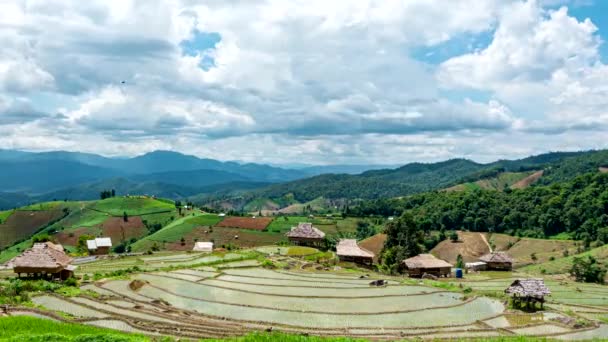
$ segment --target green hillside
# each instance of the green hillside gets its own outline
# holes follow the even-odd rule
[[[472,182],[463,183],[446,189],[448,191],[456,191],[475,190],[479,189],[503,191],[503,190],[511,187],[515,184],[535,173],[534,171],[528,171],[526,172],[503,172],[494,177],[482,179]]]
[[[140,197],[135,196],[131,197],[115,197],[93,202],[94,203],[89,209],[106,213],[113,216],[122,216],[125,211],[129,215],[137,216],[155,213],[171,211],[175,210],[175,206],[172,201],[161,200],[145,197]]]
[[[591,256],[602,262],[608,259],[608,244],[600,247],[592,249],[586,252],[579,254],[556,258],[555,260],[546,262],[541,264],[531,265],[525,267],[521,269],[523,272],[535,274],[560,274],[567,273],[571,267],[575,257],[584,257]]]

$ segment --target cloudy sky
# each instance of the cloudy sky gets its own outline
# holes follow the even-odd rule
[[[331,0],[166,0],[66,1],[44,0],[2,0],[0,10],[0,148],[34,151],[61,150],[92,152],[110,156],[130,156],[160,149],[225,160],[315,164],[360,163],[393,164],[464,157],[480,161],[513,158],[549,151],[608,148],[608,32],[608,0],[451,0]]]

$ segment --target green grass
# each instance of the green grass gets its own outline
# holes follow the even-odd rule
[[[219,216],[210,214],[195,214],[195,216],[185,216],[174,221],[160,230],[138,241],[132,245],[133,250],[136,251],[144,249],[148,245],[147,242],[152,241],[161,241],[174,242],[179,240],[197,227],[204,226],[209,226],[217,224],[221,219]]]
[[[19,208],[19,210],[52,210],[57,208],[61,206],[62,203],[66,203],[67,202],[59,201],[53,201],[51,202],[47,202],[32,204],[31,205]]]
[[[580,254],[564,257],[558,258],[553,261],[544,262],[544,263],[527,266],[520,269],[523,272],[535,274],[541,274],[543,269],[546,274],[559,274],[568,273],[568,272],[572,265],[574,257],[583,257],[592,256],[599,260],[606,260],[608,257],[608,245],[605,245]]]
[[[10,215],[15,211],[11,210],[7,210],[5,211],[0,211],[0,224],[6,221]]]
[[[173,204],[158,200],[149,198],[129,197],[114,197],[95,202],[90,208],[91,209],[107,213],[114,216],[122,216],[124,212],[131,216],[138,216],[167,211],[174,211],[175,207]]]
[[[21,316],[16,316],[12,317],[4,317],[0,318],[0,341],[85,341],[130,341],[150,341],[150,339],[142,335],[128,334],[108,329],[72,323],[60,323],[49,320],[31,317]]]
[[[555,240],[573,240],[574,238],[572,234],[568,232],[562,232],[562,233],[555,235],[551,236],[550,239]]]
[[[347,218],[343,219],[340,217],[334,217],[330,218],[318,217],[311,218],[303,216],[285,216],[275,218],[267,228],[268,232],[274,232],[283,234],[289,231],[292,227],[296,226],[301,222],[312,222],[314,226],[318,228],[329,235],[336,235],[340,233],[352,233],[356,232],[356,229],[358,218]]]

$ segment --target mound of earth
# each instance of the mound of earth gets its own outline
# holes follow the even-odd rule
[[[373,236],[358,242],[359,246],[365,249],[374,253],[374,259],[377,260],[383,248],[387,238],[387,234],[377,234]]]
[[[431,250],[431,253],[439,258],[449,262],[455,265],[458,254],[462,255],[464,262],[470,262],[477,261],[478,258],[490,252],[490,247],[485,237],[482,233],[472,232],[458,232],[459,240],[458,242],[453,242],[450,240],[445,240],[439,243],[436,247]]]

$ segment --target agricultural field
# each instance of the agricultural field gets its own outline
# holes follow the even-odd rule
[[[461,184],[445,189],[447,191],[456,191],[475,190],[482,189],[503,191],[505,188],[522,189],[527,187],[535,182],[542,176],[543,172],[541,171],[534,172],[533,170],[528,172],[505,172],[501,173],[496,177],[478,180],[474,182],[470,182]]]
[[[267,229],[270,232],[277,232],[283,234],[291,230],[291,228],[298,225],[298,223],[305,222],[311,222],[313,225],[329,235],[334,235],[355,233],[358,219],[354,218],[330,217],[317,217],[293,216],[281,216],[274,219]]]
[[[608,260],[608,245],[605,245],[580,254],[571,253],[571,255],[567,257],[560,257],[555,259],[555,260],[527,266],[521,269],[524,272],[535,274],[563,274],[568,272],[573,262],[574,257],[581,257],[585,258],[590,255],[600,261]]]
[[[607,326],[602,324],[601,318],[608,314],[608,286],[576,284],[547,279],[547,284],[554,293],[544,312],[525,313],[508,310],[503,300],[482,295],[501,291],[521,274],[490,272],[470,276],[463,280],[452,279],[441,282],[431,282],[384,276],[368,271],[306,268],[303,259],[290,257],[290,247],[269,247],[235,253],[208,254],[188,253],[161,253],[153,255],[127,257],[81,265],[79,275],[99,274],[94,281],[82,284],[81,293],[70,297],[42,293],[32,298],[35,307],[9,309],[9,315],[45,317],[64,322],[84,321],[88,325],[110,328],[124,332],[153,336],[166,335],[176,338],[224,338],[272,329],[273,333],[301,334],[327,336],[343,336],[366,339],[447,338],[542,336],[563,339],[579,336],[602,338],[606,336]],[[289,266],[279,269],[266,269],[257,267],[259,258],[273,254],[272,260]],[[117,277],[103,276],[119,269],[130,269],[138,267],[135,272]],[[369,281],[380,278],[388,279],[388,286],[370,287]],[[463,288],[474,289],[468,294],[445,288]],[[573,318],[579,325],[572,324]]]
[[[144,197],[115,197],[97,201],[88,209],[106,213],[112,216],[118,216],[122,217],[125,211],[130,216],[140,216],[155,213],[175,211],[175,205],[167,201]]]
[[[269,217],[241,217],[236,216],[232,217],[227,217],[217,224],[217,227],[234,228],[245,229],[258,230],[262,231],[266,229],[273,219]]]
[[[65,215],[62,209],[52,209],[50,210],[15,210],[10,215],[6,215],[6,219],[0,224],[0,249],[2,249],[12,245],[16,242],[27,238],[40,229],[61,218]]]

